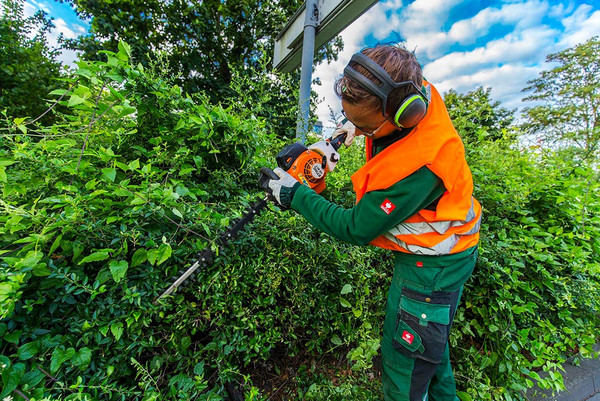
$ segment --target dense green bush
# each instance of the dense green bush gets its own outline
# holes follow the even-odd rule
[[[595,195],[600,189],[594,171],[569,168],[569,163],[561,154],[525,148],[509,140],[482,142],[469,154],[476,186],[475,194],[484,206],[480,256],[474,276],[467,284],[463,309],[458,312],[452,343],[458,348],[455,354],[460,380],[474,399],[521,399],[526,389],[534,385],[534,378],[541,388],[563,389],[560,363],[576,353],[589,357],[593,355],[592,346],[598,339],[597,328],[600,324],[600,280],[598,258],[600,243],[598,239],[600,203]],[[543,370],[550,373],[542,379],[538,372]]]
[[[257,186],[258,167],[271,163],[281,145],[245,107],[227,109],[184,94],[164,77],[151,75],[140,66],[129,65],[128,46],[122,43],[118,54],[107,52],[107,62],[80,62],[68,90],[53,93],[73,114],[51,128],[34,127],[24,119],[8,120],[0,143],[2,206],[0,294],[3,397],[18,391],[37,399],[49,395],[68,397],[145,398],[220,399],[226,381],[245,383],[243,369],[277,351],[286,356],[325,352],[348,343],[368,342],[370,353],[355,352],[354,359],[367,367],[375,349],[367,315],[381,312],[368,310],[383,303],[380,294],[369,294],[370,288],[386,278],[376,265],[368,265],[372,251],[339,244],[308,226],[296,215],[268,209],[242,236],[221,252],[213,264],[200,270],[194,282],[171,298],[154,305],[155,298],[170,284],[170,278],[195,258],[197,250],[214,246],[213,240],[250,204],[262,196]]]
[[[373,366],[378,350],[386,298],[393,263],[389,252],[343,244],[309,226],[299,215],[270,206],[207,266],[173,296],[154,302],[178,272],[194,261],[198,251],[216,247],[215,238],[262,196],[257,184],[259,166],[274,166],[274,156],[283,145],[264,116],[272,99],[249,82],[233,82],[241,93],[253,86],[253,98],[224,109],[203,97],[184,94],[157,65],[147,69],[130,63],[128,46],[122,42],[117,53],[106,52],[106,62],[82,62],[67,82],[70,88],[52,93],[70,113],[56,115],[57,123],[44,129],[23,118],[5,118],[0,139],[0,302],[1,398],[22,394],[32,399],[224,399],[232,385],[244,390],[246,399],[266,399],[274,394],[284,399],[372,400],[381,398],[377,371]],[[510,139],[495,137],[492,143],[484,138],[468,151],[478,196],[484,207],[480,260],[473,278],[468,283],[451,340],[461,399],[519,399],[541,369],[551,372],[539,385],[557,389],[561,384],[557,364],[576,351],[589,356],[599,322],[598,287],[598,186],[594,170],[570,169],[563,156],[521,149]],[[363,145],[341,150],[343,160],[329,177],[325,197],[350,207],[354,201],[349,175],[363,163]],[[264,70],[264,80],[275,79]]]

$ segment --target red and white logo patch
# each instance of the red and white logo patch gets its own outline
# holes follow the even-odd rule
[[[412,343],[414,339],[414,335],[405,330],[402,334],[402,340],[403,340],[409,344],[413,344]]]
[[[392,202],[387,199],[380,205],[380,206],[383,211],[387,214],[389,215],[396,207]]]

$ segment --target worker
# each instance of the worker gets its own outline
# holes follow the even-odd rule
[[[281,169],[274,169],[279,179],[270,179],[268,185],[277,202],[298,212],[317,228],[341,240],[358,245],[372,245],[393,251],[395,255],[394,273],[388,294],[381,347],[383,393],[386,401],[453,401],[458,400],[450,360],[448,342],[451,327],[465,283],[475,267],[482,207],[472,195],[473,185],[462,142],[453,126],[441,96],[433,85],[423,79],[421,68],[414,54],[401,46],[382,45],[365,49],[353,55],[342,76],[335,84],[335,92],[341,99],[343,113],[348,121],[335,134],[347,133],[346,144],[351,144],[355,136],[365,135],[366,139],[366,163],[351,176],[357,203],[349,210],[328,201]]]

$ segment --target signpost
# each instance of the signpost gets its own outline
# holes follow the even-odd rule
[[[301,65],[300,100],[300,114],[297,127],[297,137],[304,143],[305,135],[308,130],[310,91],[311,86],[314,51],[324,45],[375,4],[379,0],[306,0],[276,38],[274,57],[273,61],[275,68],[283,72],[290,72]]]

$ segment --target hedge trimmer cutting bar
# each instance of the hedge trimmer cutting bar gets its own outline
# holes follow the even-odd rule
[[[218,249],[227,245],[230,240],[235,237],[238,232],[248,223],[252,221],[265,207],[268,203],[268,196],[263,199],[251,207],[248,212],[227,231],[218,238],[217,243],[217,247]],[[161,294],[157,299],[158,300],[174,292],[179,287],[202,265],[209,265],[215,256],[216,252],[211,249],[206,249],[198,254],[198,257],[195,263],[182,273],[178,274],[178,278],[172,283],[170,287]]]
[[[308,148],[300,143],[295,143],[287,146],[279,152],[276,158],[278,166],[286,171],[301,183],[313,189],[319,193],[325,188],[325,177],[328,172],[333,170],[339,160],[339,155],[337,151],[346,138],[346,133],[329,139],[317,142]],[[226,246],[231,239],[248,223],[264,209],[270,199],[274,199],[269,193],[265,198],[252,206],[249,211],[216,241],[217,249]],[[202,265],[210,264],[217,253],[209,248],[199,253],[198,258],[185,272],[178,274],[178,278],[172,283],[170,287],[159,296],[156,301],[172,293],[179,287]],[[262,188],[269,192],[268,181],[280,179],[272,169],[262,167],[259,182]]]

